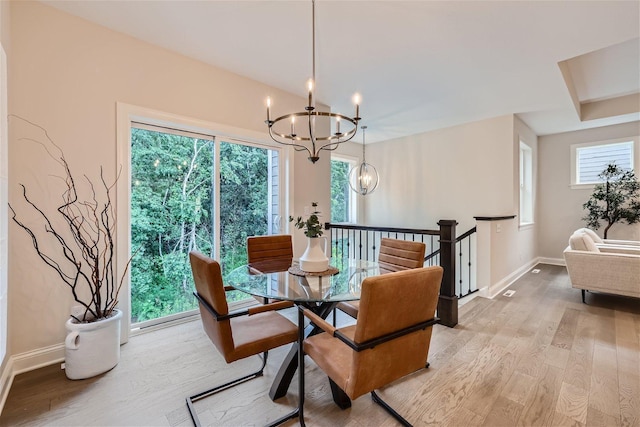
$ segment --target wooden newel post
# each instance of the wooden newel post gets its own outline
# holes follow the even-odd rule
[[[444,270],[437,310],[437,314],[440,319],[439,323],[449,327],[454,327],[458,322],[458,298],[455,291],[456,245],[456,228],[457,222],[454,220],[440,220],[438,224],[440,228],[440,264]]]

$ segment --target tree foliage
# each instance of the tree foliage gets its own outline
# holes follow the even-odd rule
[[[353,197],[355,193],[350,194],[349,177],[350,166],[348,162],[337,160],[331,160],[331,222],[347,222],[349,219],[349,204],[350,196]]]
[[[636,178],[633,170],[624,170],[611,162],[599,175],[603,182],[595,185],[594,191],[587,202],[583,203],[583,209],[587,209],[587,213],[582,219],[587,222],[587,226],[595,230],[599,229],[601,220],[605,223],[604,236],[606,240],[609,229],[617,222],[625,222],[629,224],[640,222],[640,183]]]
[[[132,319],[135,323],[197,308],[197,304],[192,294],[194,289],[188,255],[189,251],[196,250],[213,257],[216,233],[215,224],[215,209],[214,142],[209,140],[139,129],[132,129],[132,155],[131,232],[132,246],[141,248],[131,267]],[[246,263],[246,238],[250,235],[267,234],[268,186],[268,150],[221,141],[219,166],[220,184],[219,202],[220,220],[220,261],[224,272]],[[245,298],[245,294],[237,293],[231,298]]]

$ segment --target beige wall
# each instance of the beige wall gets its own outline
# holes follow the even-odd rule
[[[379,143],[367,145],[367,161],[376,167],[380,175],[379,188],[367,198],[367,223],[371,225],[434,229],[439,219],[456,219],[461,233],[476,225],[473,216],[509,215],[514,213],[513,188],[513,116],[508,115]]]
[[[74,171],[95,178],[102,164],[109,178],[116,175],[116,103],[121,102],[199,120],[264,133],[265,97],[270,94],[282,111],[299,110],[305,103],[304,98],[291,95],[259,83],[108,30],[35,2],[11,2],[12,54],[9,60],[10,90],[9,111],[41,125],[64,151]],[[73,304],[69,289],[59,282],[35,255],[30,238],[12,223],[9,228],[10,250],[9,288],[10,292],[10,341],[12,354],[22,354],[62,343],[64,336],[64,323]],[[59,190],[45,174],[53,169],[39,146],[20,139],[26,137],[43,138],[42,133],[13,118],[10,123],[9,156],[10,202],[23,208],[18,182],[25,184],[36,201],[59,202]],[[312,165],[305,159],[299,167],[297,155],[291,173],[296,181],[291,208],[295,214],[307,200],[316,200],[329,207],[329,162]],[[25,215],[26,222],[35,224],[34,218]]]
[[[380,174],[380,186],[374,193],[366,197],[365,224],[373,225],[436,229],[439,219],[454,219],[458,221],[457,234],[461,234],[476,225],[475,216],[500,216],[517,215],[519,206],[519,142],[521,138],[532,148],[535,172],[538,137],[520,120],[512,114],[389,141],[372,144],[367,147],[367,161],[373,164]],[[501,286],[508,284],[514,273],[520,274],[534,262],[537,256],[536,225],[520,228],[517,219],[480,223],[477,242],[478,264],[478,287],[486,287],[490,296]]]
[[[541,257],[561,260],[563,251],[567,245],[570,234],[577,228],[584,227],[585,223],[581,219],[585,213],[581,206],[589,199],[593,189],[571,189],[570,180],[571,145],[590,142],[594,142],[640,135],[640,121],[618,125],[539,137],[538,219],[539,229],[538,235],[539,253]],[[632,226],[618,223],[610,229],[609,238],[618,238],[640,240],[640,223]],[[599,231],[602,236],[602,227]],[[636,157],[640,156],[637,152]]]

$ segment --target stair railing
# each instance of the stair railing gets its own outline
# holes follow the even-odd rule
[[[425,266],[441,265],[444,270],[438,305],[438,316],[442,324],[452,327],[458,323],[458,300],[477,291],[475,268],[475,227],[455,238],[457,221],[453,220],[442,220],[438,222],[439,229],[417,229],[390,227],[380,227],[349,224],[340,224],[326,223],[324,228],[330,232],[331,255],[338,258],[347,257],[377,261],[381,239],[385,237],[403,240],[419,241],[425,243],[426,247]]]

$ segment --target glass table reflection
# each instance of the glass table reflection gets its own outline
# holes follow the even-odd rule
[[[307,305],[358,300],[360,296],[360,286],[365,277],[379,275],[378,264],[370,261],[350,259],[340,259],[330,265],[338,270],[334,275],[300,275],[288,272],[289,267],[297,268],[297,263],[269,262],[254,263],[236,268],[225,277],[225,284],[251,295],[271,299],[290,301]]]
[[[355,259],[338,259],[331,262],[329,266],[337,269],[336,274],[320,275],[301,275],[289,272],[290,267],[297,270],[297,262],[267,261],[240,266],[225,276],[225,285],[254,296],[274,300],[292,301],[311,310],[321,317],[326,318],[338,302],[359,300],[362,281],[367,277],[380,275],[378,263]],[[297,367],[297,344],[294,344],[284,360],[275,378],[269,393],[272,400],[278,399],[286,394]],[[306,336],[320,332],[317,328],[309,327],[304,331]]]

